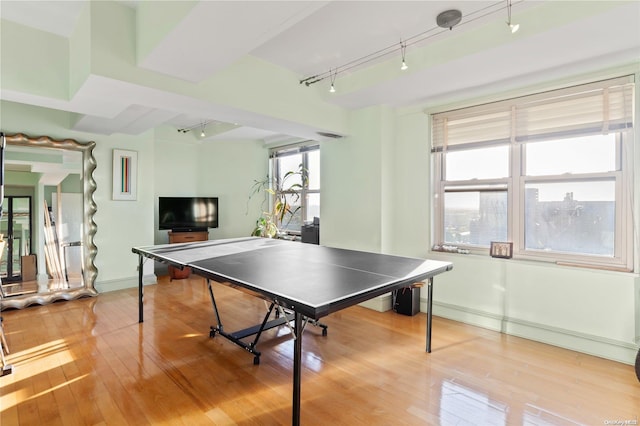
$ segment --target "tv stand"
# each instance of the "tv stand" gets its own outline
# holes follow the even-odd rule
[[[204,227],[184,227],[180,228],[173,228],[169,231],[170,235],[172,233],[196,233],[203,232],[208,234],[208,228]]]
[[[168,232],[169,242],[170,244],[177,243],[185,243],[190,242],[205,241],[209,239],[208,231],[206,230],[190,231],[181,231],[173,230]],[[190,268],[186,267],[181,269],[169,265],[168,269],[170,277],[170,281],[174,279],[184,279],[189,277],[191,272]]]

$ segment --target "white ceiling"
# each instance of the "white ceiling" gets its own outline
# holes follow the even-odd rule
[[[41,147],[26,147],[14,145],[7,145],[4,151],[6,171],[30,172],[40,174],[39,183],[46,185],[56,186],[62,182],[65,178],[71,174],[82,175],[82,152],[78,151],[63,150]]]
[[[249,55],[290,71],[300,80],[335,68],[421,34],[427,39],[407,48],[407,57],[413,50],[492,24],[504,26],[506,42],[428,66],[376,80],[343,94],[337,93],[326,101],[350,110],[380,104],[399,107],[465,98],[599,69],[604,64],[625,64],[640,58],[640,1],[632,1],[608,8],[594,16],[579,14],[581,2],[573,1],[563,6],[576,8],[576,20],[557,20],[551,15],[532,32],[521,27],[521,34],[512,36],[505,24],[507,13],[505,1],[200,1],[138,66],[197,84],[224,70],[231,64]],[[252,114],[222,105],[208,104],[202,100],[163,92],[133,83],[101,80],[99,76],[92,76],[72,100],[49,99],[11,90],[0,90],[2,99],[75,112],[80,115],[75,129],[97,133],[140,133],[163,124],[181,128],[196,126],[204,120],[201,111],[207,111],[206,119],[235,124],[220,126],[217,134],[206,139],[273,139],[304,135],[306,130],[295,124]],[[66,37],[75,29],[86,1],[0,1],[1,18]],[[451,30],[436,27],[437,14],[447,9],[459,9],[463,15],[462,23]],[[543,6],[549,2],[535,0],[513,1],[514,21],[523,12]],[[393,53],[339,75],[336,82],[352,73],[400,55],[398,48]],[[120,2],[136,11],[140,2],[132,0]],[[452,45],[454,49],[464,50],[463,46]],[[327,85],[328,79],[317,85]]]

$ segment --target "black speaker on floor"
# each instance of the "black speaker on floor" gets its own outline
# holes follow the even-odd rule
[[[393,300],[394,304],[393,308],[397,313],[410,316],[415,315],[420,312],[420,287],[413,286],[411,287],[407,287],[394,291]]]

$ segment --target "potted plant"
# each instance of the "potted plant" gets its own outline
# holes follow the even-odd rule
[[[289,224],[291,220],[302,206],[294,206],[300,197],[300,190],[308,183],[308,172],[301,163],[296,170],[292,170],[287,172],[279,179],[269,175],[262,180],[255,180],[251,188],[249,198],[247,202],[247,210],[249,201],[254,197],[260,194],[263,195],[261,216],[256,220],[256,225],[250,236],[273,238],[280,236],[280,228]]]

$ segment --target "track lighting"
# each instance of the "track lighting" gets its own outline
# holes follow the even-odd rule
[[[402,62],[400,69],[403,71],[409,68],[405,61],[406,43],[401,42],[400,45],[401,43]]]
[[[337,74],[337,70],[331,74],[331,83],[329,91],[331,93],[335,93],[336,91],[336,90],[334,85]]]
[[[207,121],[202,121],[198,124],[189,127],[179,128],[176,130],[180,133],[187,133],[191,131],[200,127],[201,132],[200,133],[200,137],[202,138],[206,137],[205,129],[208,124],[213,123],[216,121],[214,120],[211,120]]]
[[[336,68],[329,69],[328,71],[309,76],[299,80],[299,84],[304,84],[308,87],[326,79],[331,79],[331,83],[329,89],[330,93],[336,93],[335,80],[337,75],[387,56],[398,51],[398,45],[394,44],[362,57],[346,63]],[[401,41],[400,48],[402,55],[402,61],[400,69],[403,71],[409,68],[405,56],[406,47],[410,45],[416,44],[438,35],[437,29],[439,28],[435,27]],[[462,20],[462,13],[458,10],[449,10],[438,15],[437,24],[443,26],[450,30]],[[479,14],[482,10],[474,12]]]
[[[511,29],[511,33],[513,33],[517,32],[519,28],[519,24],[516,24],[512,23],[511,13],[512,11],[512,0],[507,0],[508,19],[507,24],[510,28]]]
[[[440,36],[445,32],[452,31],[453,27],[466,25],[498,13],[504,13],[504,2],[496,1],[484,6],[480,6],[476,10],[466,13],[463,23],[462,18],[462,11],[455,9],[445,10],[436,16],[436,26],[400,41],[400,46],[395,44],[388,46],[323,72],[299,80],[299,84],[304,84],[308,87],[323,80],[330,79],[331,83],[328,92],[336,93],[335,80],[338,74],[354,70],[393,54],[401,53],[402,59],[400,68],[403,72],[409,68],[405,58],[406,48],[426,41],[434,37]],[[513,33],[519,30],[519,25],[511,22],[512,0],[507,0],[508,20],[507,24]],[[476,2],[467,2],[471,4]]]

